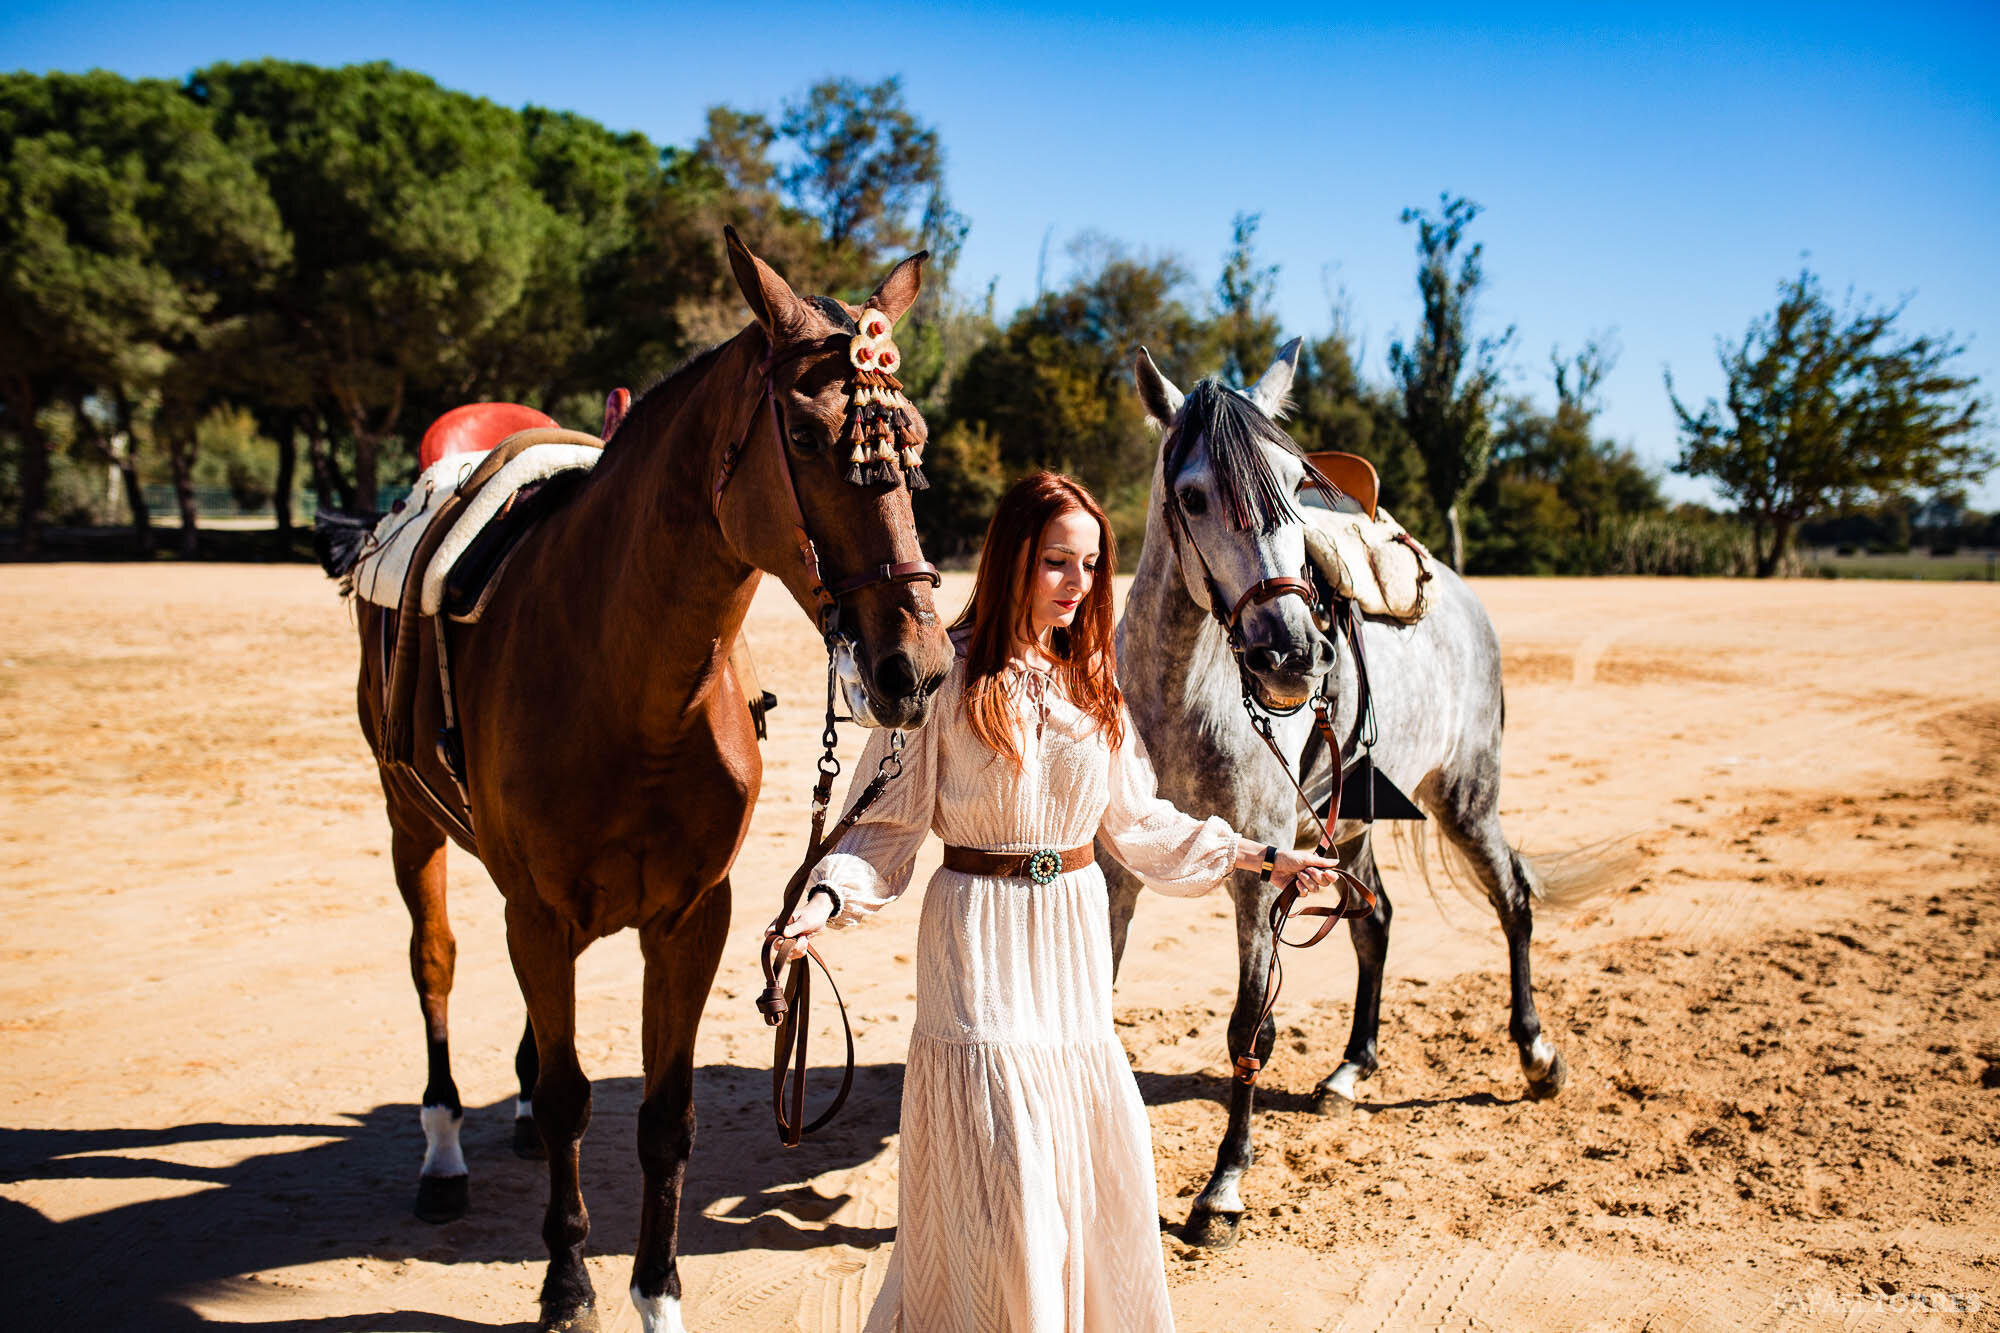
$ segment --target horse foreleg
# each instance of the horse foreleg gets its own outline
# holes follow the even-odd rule
[[[1241,872],[1230,880],[1236,911],[1239,951],[1239,974],[1237,998],[1228,1029],[1229,1055],[1248,1050],[1262,1065],[1268,1063],[1275,1041],[1275,1019],[1259,1022],[1274,942],[1269,929],[1269,907],[1276,890]],[[1236,1241],[1244,1208],[1239,1191],[1241,1177],[1253,1161],[1254,1085],[1236,1077],[1232,1066],[1227,1124],[1213,1173],[1191,1208],[1186,1234],[1190,1243],[1210,1248],[1225,1248]]]
[[[692,1100],[694,1045],[701,1012],[722,953],[730,915],[730,887],[727,878],[709,890],[687,913],[664,925],[657,918],[640,931],[645,966],[643,1010],[644,1094],[638,1117],[638,1153],[643,1173],[642,1211],[630,1293],[646,1333],[684,1333],[681,1308],[682,1288],[677,1266],[678,1213],[695,1130],[695,1113]]]
[[[427,1143],[414,1211],[421,1220],[439,1223],[462,1217],[468,1207],[468,1172],[459,1142],[464,1110],[451,1073],[448,1030],[448,999],[454,981],[456,946],[446,912],[446,838],[424,818],[399,818],[392,804],[391,858],[395,880],[411,918],[410,967],[425,1024],[428,1074],[419,1115]]]
[[[1357,960],[1357,981],[1350,1036],[1341,1064],[1315,1088],[1315,1104],[1323,1114],[1340,1115],[1352,1112],[1357,1102],[1357,1083],[1373,1076],[1379,1065],[1377,1048],[1383,980],[1392,910],[1372,849],[1372,838],[1367,833],[1339,850],[1340,863],[1359,877],[1373,893],[1376,905],[1370,914],[1350,921],[1350,935]]]
[[[535,1122],[548,1160],[549,1196],[542,1233],[550,1257],[540,1298],[544,1333],[562,1330],[597,1333],[594,1292],[582,1255],[590,1224],[580,1189],[580,1142],[590,1118],[591,1090],[575,1054],[575,959],[583,944],[565,922],[540,904],[531,885],[521,885],[507,895],[506,923],[510,955],[536,1037],[538,1073],[532,1099]]]
[[[545,1155],[540,1135],[533,1118],[532,1099],[539,1066],[532,1021],[524,1021],[524,1030],[516,1051],[515,1062],[518,1090],[512,1136],[512,1147],[517,1156],[526,1160],[542,1160]]]

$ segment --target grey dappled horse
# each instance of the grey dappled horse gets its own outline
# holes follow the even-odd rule
[[[1228,613],[1248,589],[1269,578],[1301,578],[1307,559],[1301,517],[1290,503],[1308,476],[1300,450],[1272,420],[1282,412],[1301,345],[1294,339],[1254,387],[1240,392],[1207,380],[1185,397],[1140,349],[1135,372],[1146,412],[1165,435],[1154,473],[1146,541],[1118,630],[1119,683],[1156,768],[1160,794],[1188,812],[1220,815],[1252,840],[1288,846],[1318,837],[1277,761],[1253,730],[1244,703],[1245,679],[1208,607],[1206,580],[1162,511],[1170,485]],[[1473,869],[1505,930],[1512,976],[1511,1031],[1532,1098],[1553,1097],[1564,1085],[1567,1066],[1541,1028],[1531,988],[1528,956],[1535,900],[1546,896],[1541,876],[1504,838],[1498,816],[1503,711],[1501,661],[1496,633],[1476,597],[1456,574],[1441,567],[1431,609],[1416,625],[1359,617],[1378,730],[1373,761],[1398,787],[1414,796]],[[1356,756],[1358,677],[1352,649],[1340,636],[1323,635],[1303,597],[1281,596],[1244,607],[1238,626],[1246,675],[1262,702],[1297,703],[1327,683],[1333,723],[1350,765]],[[1359,968],[1351,1037],[1340,1065],[1317,1086],[1318,1105],[1329,1114],[1353,1109],[1357,1083],[1375,1073],[1382,979],[1391,913],[1365,824],[1342,820],[1333,832],[1342,864],[1371,886],[1375,911],[1349,923]],[[1268,916],[1275,890],[1252,873],[1236,872],[1229,881],[1237,923],[1239,971],[1229,1048],[1270,1060],[1276,1020],[1257,1025],[1273,943]],[[1243,1208],[1238,1181],[1252,1160],[1253,1086],[1235,1080],[1215,1171],[1191,1209],[1187,1235],[1198,1244],[1233,1242]],[[1272,720],[1275,738],[1315,802],[1324,802],[1332,786],[1330,761],[1306,708]],[[1114,966],[1124,950],[1140,883],[1100,853],[1111,896]]]

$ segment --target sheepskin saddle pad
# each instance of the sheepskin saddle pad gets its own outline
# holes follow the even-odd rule
[[[1429,608],[1435,592],[1436,559],[1398,524],[1386,509],[1377,508],[1375,516],[1309,506],[1301,511],[1306,521],[1306,542],[1309,558],[1336,595],[1352,599],[1364,613],[1408,623],[1421,619]]]
[[[565,479],[564,474],[587,472],[601,458],[601,441],[580,432],[537,428],[510,436],[489,452],[448,455],[423,471],[409,495],[378,521],[365,552],[351,571],[352,588],[361,599],[386,609],[400,610],[410,579],[410,564],[421,549],[434,544],[424,540],[432,522],[445,510],[450,528],[436,543],[417,584],[422,616],[435,616],[445,607],[454,568],[470,554],[482,577],[491,574],[498,561],[478,561],[480,538],[525,490]],[[462,504],[446,506],[444,502],[470,481],[478,487]]]

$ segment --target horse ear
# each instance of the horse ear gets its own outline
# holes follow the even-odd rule
[[[724,226],[725,242],[732,271],[751,311],[768,336],[774,339],[796,330],[805,323],[803,304],[784,279],[748,249],[732,226]]]
[[[1265,415],[1275,420],[1282,417],[1290,407],[1290,391],[1298,365],[1302,347],[1302,338],[1295,337],[1281,348],[1276,358],[1248,395]]]
[[[921,288],[921,269],[928,257],[928,250],[923,250],[901,261],[882,282],[871,296],[867,304],[883,311],[894,324],[914,305]]]
[[[1134,373],[1142,403],[1150,419],[1156,427],[1163,431],[1167,429],[1179,411],[1184,399],[1183,393],[1159,371],[1146,348],[1142,346],[1136,354]]]

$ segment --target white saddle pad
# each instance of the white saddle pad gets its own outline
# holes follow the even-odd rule
[[[449,455],[423,472],[405,501],[382,518],[374,530],[370,547],[356,564],[351,577],[356,594],[368,602],[389,609],[398,609],[411,560],[443,501],[481,464],[487,453]],[[442,604],[445,580],[454,563],[503,505],[520,488],[563,471],[593,467],[602,450],[587,445],[552,443],[531,446],[509,461],[472,499],[422,575],[420,613],[435,616]]]
[[[1306,521],[1306,544],[1310,559],[1339,595],[1352,598],[1364,613],[1413,623],[1428,611],[1434,592],[1437,563],[1431,554],[1407,535],[1386,509],[1378,507],[1376,520],[1362,514],[1312,507],[1301,510]]]

